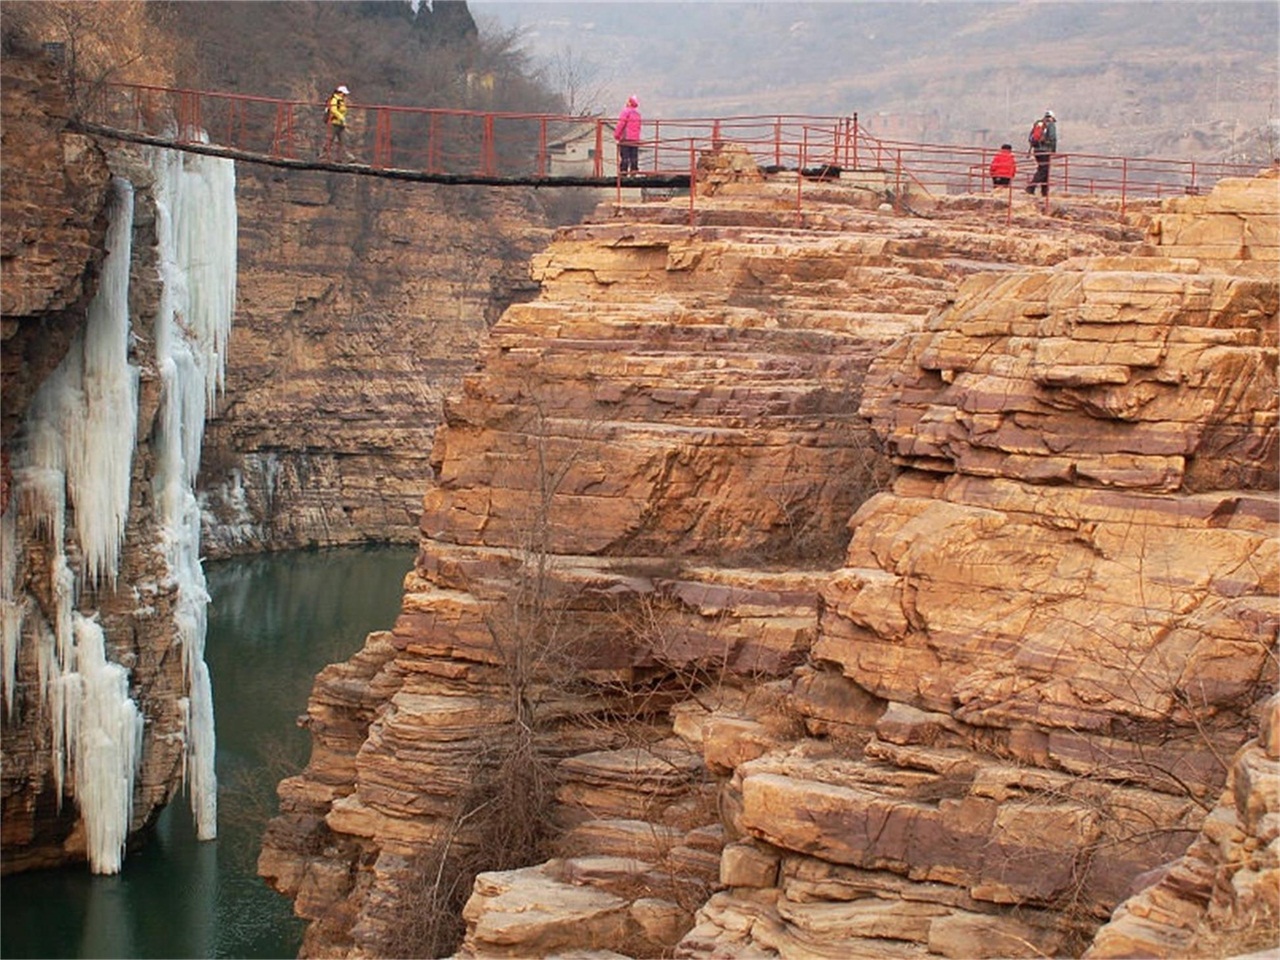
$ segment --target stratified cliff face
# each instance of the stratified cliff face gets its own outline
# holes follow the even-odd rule
[[[466,909],[466,956],[533,956],[575,949],[613,950],[630,956],[1005,956],[1079,953],[1141,873],[1184,852],[1223,787],[1229,756],[1257,731],[1257,703],[1276,686],[1276,456],[1277,180],[1225,183],[1198,209],[1159,213],[1150,239],[1212,246],[1225,255],[1213,264],[1145,246],[1089,202],[1063,202],[1052,219],[1024,206],[1006,231],[1002,209],[969,200],[938,204],[927,220],[865,211],[857,189],[812,189],[797,215],[793,187],[730,185],[700,204],[693,229],[679,206],[603,208],[600,222],[561,231],[534,263],[540,298],[509,309],[483,346],[480,368],[448,404],[423,511],[421,548],[396,627],[319,676],[307,715],[316,745],[307,771],[284,782],[258,867],[311,921],[303,954],[369,956],[407,949],[403,924],[428,850],[483,842],[463,798],[524,729],[555,763],[557,857],[541,865],[481,875]],[[1245,226],[1251,268],[1210,238]]]
[[[541,207],[526,192],[454,191],[333,174],[282,174],[242,165],[237,189],[240,229],[238,300],[224,394],[206,435],[200,482],[204,511],[203,546],[209,556],[313,546],[415,539],[423,485],[431,476],[428,457],[443,398],[472,366],[480,337],[510,302],[528,294],[527,261],[548,235]]]

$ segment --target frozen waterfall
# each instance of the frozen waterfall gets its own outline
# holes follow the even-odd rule
[[[131,823],[136,774],[144,751],[142,714],[131,692],[129,637],[112,638],[93,610],[80,610],[82,586],[117,588],[129,510],[138,415],[139,368],[130,362],[131,337],[146,336],[130,326],[129,285],[135,196],[127,180],[112,180],[106,255],[99,287],[83,328],[61,364],[33,396],[13,457],[14,495],[0,523],[0,646],[6,719],[12,720],[19,684],[19,664],[35,662],[36,678],[21,685],[39,699],[48,718],[51,775],[59,804],[69,784],[83,821],[91,869],[99,874],[119,871]],[[159,584],[119,584],[138,592],[165,592],[173,597],[173,642],[180,644],[185,678],[184,774],[200,839],[217,836],[212,692],[204,651],[208,596],[199,557],[200,520],[194,489],[207,409],[221,384],[235,291],[236,223],[233,163],[157,149],[148,154],[154,174],[161,304],[154,322],[155,360],[162,388],[153,441],[156,463],[153,485],[159,554],[168,570]],[[39,607],[21,585],[27,560],[19,528],[47,543],[43,552],[51,605]],[[34,656],[20,657],[22,643],[32,644]]]
[[[163,549],[177,587],[176,615],[188,689],[186,774],[198,836],[204,840],[216,836],[216,778],[212,690],[204,653],[208,596],[199,557],[200,513],[194,487],[198,470],[206,410],[221,385],[235,294],[236,244],[236,212],[234,198],[234,165],[230,162],[157,149],[154,154],[158,238],[163,292],[154,332],[163,388],[157,450],[156,499],[164,528]]]

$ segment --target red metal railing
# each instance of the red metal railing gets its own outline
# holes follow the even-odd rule
[[[765,115],[647,120],[641,148],[641,173],[693,176],[699,155],[729,145],[746,150],[764,171],[801,171],[812,177],[852,171],[896,196],[985,192],[993,149],[891,140],[871,136],[851,117]],[[349,104],[346,144],[360,162],[376,169],[501,178],[612,177],[616,170],[610,118]],[[323,104],[234,94],[121,84],[106,86],[84,120],[106,127],[180,143],[206,143],[274,159],[313,160],[320,158],[326,135]],[[1253,175],[1248,165],[1061,153],[1052,160],[1050,185],[1052,196],[1107,195],[1119,197],[1122,211],[1127,198],[1203,192],[1224,176]],[[1034,160],[1020,157],[1018,182],[1025,185],[1034,169]],[[583,148],[579,160],[571,159],[573,145]]]
[[[1055,154],[1050,163],[1050,194],[1054,196],[1109,195],[1124,201],[1126,197],[1161,197],[1205,192],[1225,176],[1252,176],[1257,169],[1247,164],[1192,161],[1157,158],[1136,158],[1083,153]],[[995,149],[873,139],[872,156],[864,158],[864,164],[887,166],[908,171],[912,181],[929,192],[944,194],[983,192],[990,185],[989,168]],[[1018,156],[1018,183],[1026,185],[1037,167],[1033,156]]]

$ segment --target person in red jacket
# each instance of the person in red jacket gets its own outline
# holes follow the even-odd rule
[[[619,174],[623,176],[638,174],[639,143],[641,136],[641,117],[638,107],[638,98],[634,95],[628,98],[626,105],[620,114],[614,132],[615,140],[618,144],[619,160]]]
[[[1006,187],[1010,185],[1016,175],[1017,168],[1016,159],[1013,153],[1011,144],[1005,143],[995,155],[990,165],[990,175],[994,187]]]

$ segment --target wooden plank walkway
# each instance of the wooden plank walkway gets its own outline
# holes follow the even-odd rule
[[[412,182],[454,185],[615,188],[619,186],[676,189],[689,187],[691,178],[688,174],[658,174],[634,176],[621,179],[614,177],[557,176],[520,176],[508,177],[478,174],[438,173],[394,168],[376,168],[360,162],[338,162],[320,159],[311,160],[277,157],[234,149],[214,144],[175,140],[121,130],[92,123],[72,120],[68,128],[83,134],[280,168],[302,171],[321,171]]]

